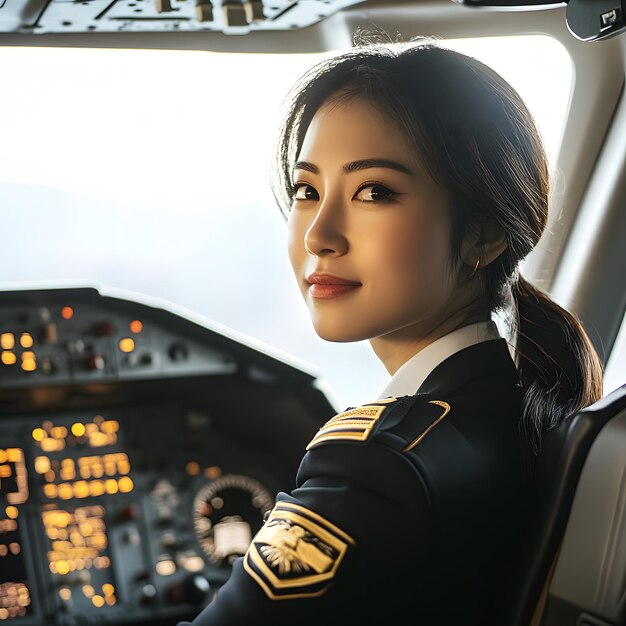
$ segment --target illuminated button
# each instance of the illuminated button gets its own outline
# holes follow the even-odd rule
[[[56,426],[51,429],[51,436],[54,438],[63,438],[67,436],[67,428],[63,426]]]
[[[94,606],[98,607],[98,608],[103,606],[105,602],[104,598],[102,596],[98,595],[94,595],[91,599]]]
[[[19,513],[17,507],[13,506],[7,506],[5,509],[5,513],[7,517],[11,519],[15,519],[18,517]]]
[[[13,333],[2,333],[0,336],[0,347],[5,350],[12,350],[15,345],[15,339]]]
[[[15,354],[11,352],[5,351],[6,352],[2,352],[1,359],[2,363],[5,365],[12,365],[16,363],[17,359]]]
[[[36,441],[42,441],[46,436],[46,435],[45,431],[41,428],[35,428],[32,432],[32,438]]]
[[[37,456],[34,461],[35,471],[40,474],[43,474],[50,470],[50,459],[45,456]]]
[[[132,352],[135,348],[135,341],[131,338],[124,338],[119,341],[119,348],[122,352],[127,353]]]
[[[189,475],[192,476],[198,475],[200,468],[199,464],[196,462],[188,462],[186,466],[186,470]]]
[[[74,315],[74,310],[71,306],[66,306],[61,309],[61,316],[66,320],[72,319]]]
[[[33,345],[33,340],[32,336],[28,333],[22,333],[21,337],[20,338],[20,345],[24,348],[31,348]]]
[[[204,474],[207,478],[211,479],[215,479],[221,476],[222,472],[221,468],[218,466],[211,466],[207,468],[206,468],[204,472]]]
[[[71,431],[75,436],[79,437],[84,435],[86,430],[84,424],[80,423],[74,423],[71,427]]]
[[[57,490],[56,485],[52,484],[46,484],[43,488],[44,495],[49,498],[56,498],[57,496]]]
[[[64,588],[59,589],[59,596],[62,600],[66,602],[70,600],[72,595],[71,589],[67,587],[62,587]]]
[[[155,568],[157,573],[161,576],[168,576],[174,574],[176,570],[176,566],[173,560],[167,559],[168,560],[163,560],[156,563]]]
[[[133,482],[131,478],[127,476],[122,476],[118,481],[118,485],[120,493],[129,493],[134,488]]]
[[[21,356],[22,361],[21,366],[24,371],[30,372],[35,371],[37,367],[36,360],[34,352],[30,351],[24,351]]]
[[[141,333],[143,329],[143,323],[139,320],[133,320],[130,324],[130,331],[136,334]]]
[[[179,561],[180,565],[185,569],[190,572],[199,572],[203,571],[205,564],[204,559],[198,555],[193,554],[182,556]]]

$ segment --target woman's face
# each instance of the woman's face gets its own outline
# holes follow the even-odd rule
[[[352,98],[345,101],[328,101],[317,112],[307,130],[293,174],[295,197],[288,220],[288,252],[297,281],[310,312],[315,331],[324,339],[337,342],[356,341],[378,337],[399,331],[403,334],[434,327],[445,313],[455,280],[450,274],[449,239],[450,226],[445,193],[429,176],[399,130],[363,99]],[[328,274],[357,284],[351,288],[312,285],[308,278],[312,272]]]

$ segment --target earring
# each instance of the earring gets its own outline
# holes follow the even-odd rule
[[[479,267],[480,261],[480,257],[478,257],[476,263],[476,264],[470,276],[468,277],[471,279],[473,279]]]

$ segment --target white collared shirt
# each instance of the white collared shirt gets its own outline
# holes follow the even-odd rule
[[[418,352],[406,361],[396,372],[378,397],[383,398],[389,396],[397,397],[415,394],[423,382],[433,369],[448,357],[465,348],[482,342],[497,339],[501,337],[496,324],[493,320],[488,320],[463,326],[439,338]]]

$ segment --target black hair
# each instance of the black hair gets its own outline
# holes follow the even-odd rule
[[[313,116],[328,99],[339,97],[361,97],[380,111],[404,133],[432,178],[446,191],[451,214],[451,249],[456,261],[460,261],[461,242],[467,230],[491,220],[500,226],[506,234],[507,248],[489,264],[478,271],[490,312],[508,314],[519,375],[524,391],[520,430],[536,456],[540,448],[543,434],[569,416],[602,397],[602,365],[580,320],[519,274],[520,263],[537,244],[547,224],[550,189],[550,172],[544,146],[533,117],[517,91],[490,67],[472,57],[445,47],[433,38],[422,38],[400,43],[366,41],[317,63],[295,84],[286,101],[287,109],[279,131],[272,189],[285,218],[292,204],[292,169]]]

